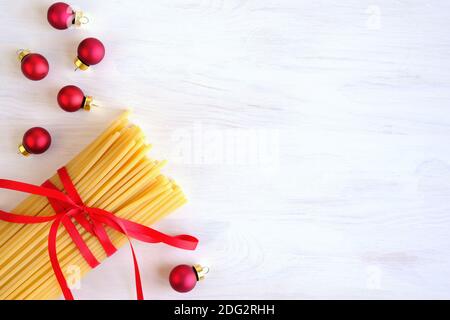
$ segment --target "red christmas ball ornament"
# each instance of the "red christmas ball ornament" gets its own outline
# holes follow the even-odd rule
[[[40,54],[36,53],[32,53],[27,50],[20,50],[18,56],[19,60],[21,63],[21,69],[23,74],[29,79],[35,81],[41,80],[46,77],[49,71],[49,64],[46,58]]]
[[[209,268],[198,265],[192,266],[183,264],[177,266],[173,268],[169,276],[169,281],[172,288],[177,291],[181,293],[189,292],[195,287],[197,282],[204,279],[205,275],[209,272]]]
[[[77,69],[86,70],[92,65],[95,65],[101,62],[105,55],[105,48],[101,41],[95,38],[86,38],[79,44],[77,52],[77,57],[74,62],[77,68]]]
[[[19,147],[19,150],[22,155],[27,156],[30,154],[41,154],[45,152],[50,147],[51,143],[51,137],[48,131],[41,127],[34,127],[25,132],[23,138],[22,143]]]
[[[88,21],[87,17],[83,16],[83,12],[73,10],[69,4],[61,2],[57,2],[50,6],[47,13],[47,19],[50,25],[59,30],[63,30],[68,28],[73,25],[78,26],[82,24],[87,23]]]
[[[74,112],[79,110],[82,108],[88,112],[91,108],[93,100],[92,96],[86,96],[80,88],[73,85],[69,85],[62,88],[59,92],[57,96],[57,100],[60,107],[64,110],[68,112]]]

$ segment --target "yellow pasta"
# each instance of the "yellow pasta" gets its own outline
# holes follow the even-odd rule
[[[141,129],[128,121],[128,112],[125,112],[115,121],[96,139],[65,166],[79,194],[87,206],[101,208],[112,212],[117,216],[149,226],[184,204],[186,200],[181,188],[172,180],[161,174],[160,170],[167,162],[152,160],[146,156],[151,147],[146,142]],[[4,222],[0,222],[0,299],[55,299],[62,294],[49,260],[47,242],[50,223],[25,225]],[[64,273],[71,266],[77,266],[83,276],[90,271],[90,267],[81,255],[67,232],[61,227],[57,237],[58,260]],[[16,207],[12,212],[22,214],[42,216],[55,214],[48,200],[42,197],[31,195]],[[99,241],[75,222],[77,229],[91,251],[100,262],[105,259],[106,255]],[[107,227],[106,231],[115,246],[120,247],[126,243],[126,237],[121,233]],[[63,186],[56,174],[49,179],[58,189],[63,190]]]

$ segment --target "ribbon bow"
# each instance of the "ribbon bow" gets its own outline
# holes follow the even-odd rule
[[[84,204],[73,183],[65,167],[61,167],[57,172],[66,193],[61,192],[50,181],[46,181],[42,186],[38,186],[11,180],[0,179],[0,188],[12,190],[46,197],[54,210],[56,214],[49,216],[18,215],[0,210],[0,220],[14,223],[31,224],[52,222],[48,237],[48,252],[53,270],[66,300],[74,300],[73,296],[62,271],[57,256],[56,243],[58,228],[62,224],[91,268],[95,268],[99,262],[84,241],[73,221],[77,221],[82,227],[98,239],[108,257],[117,251],[105,230],[104,225],[108,226],[122,233],[127,237],[131,250],[134,264],[137,299],[142,300],[144,299],[138,263],[130,237],[149,243],[164,243],[174,247],[194,251],[199,241],[194,237],[187,235],[170,236],[148,227],[116,216],[112,213],[102,209],[89,207]]]

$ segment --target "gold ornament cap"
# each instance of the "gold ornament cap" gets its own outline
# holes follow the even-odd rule
[[[24,57],[31,53],[29,50],[25,49],[21,49],[19,50],[18,51],[18,58],[20,62],[24,59]]]
[[[74,17],[73,24],[78,27],[79,27],[83,24],[87,24],[89,21],[88,17],[84,16],[83,12],[81,11],[75,11],[74,13]]]
[[[31,154],[25,149],[26,148],[22,145],[24,144],[20,144],[18,148],[20,153],[24,156],[27,157]]]
[[[193,266],[193,267],[196,272],[197,280],[199,281],[204,279],[207,273],[208,274],[209,272],[209,267],[198,265],[200,264],[197,264]]]
[[[89,65],[84,64],[78,57],[74,60],[74,63],[78,70],[79,69],[84,71],[87,70],[89,67]]]
[[[84,110],[89,111],[90,111],[93,104],[93,97],[91,96],[86,96],[84,101],[83,108]]]

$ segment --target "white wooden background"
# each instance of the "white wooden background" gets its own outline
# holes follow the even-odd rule
[[[46,11],[52,1],[0,0],[0,70],[0,177],[40,183],[100,133],[123,107],[133,107],[136,121],[143,126],[154,146],[152,156],[170,160],[165,171],[180,181],[191,202],[155,227],[170,233],[186,232],[198,236],[201,241],[198,251],[186,252],[159,245],[137,245],[147,299],[284,298],[450,298],[450,87],[450,2],[442,0],[379,1],[234,0],[72,1],[90,15],[91,23],[80,30],[56,31],[47,24]],[[130,252],[125,248],[85,278],[75,293],[78,298],[134,299],[134,288]],[[179,295],[168,286],[167,275],[175,264],[205,262],[212,268],[208,278],[189,294]],[[65,113],[56,106],[56,92],[66,84],[76,84],[100,100],[104,108],[91,112]],[[73,72],[72,61],[78,42],[89,35],[103,40],[107,51],[105,60],[88,72]],[[15,150],[26,128],[43,125],[53,133],[54,143],[50,151],[40,157],[22,158]],[[46,55],[52,67],[46,80],[33,82],[23,78],[14,52],[19,48],[28,48]],[[1,191],[0,207],[10,210],[22,196]]]

